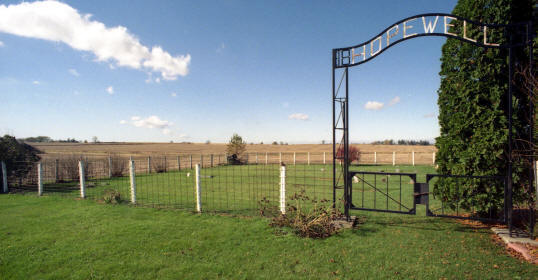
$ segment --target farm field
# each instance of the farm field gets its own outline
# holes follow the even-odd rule
[[[94,144],[72,143],[28,143],[30,144],[43,152],[48,154],[61,153],[68,153],[103,154],[114,153],[139,155],[164,154],[222,154],[226,152],[226,143],[213,143],[209,144],[197,143],[100,143]],[[247,144],[246,151],[250,153],[258,152],[259,153],[297,152],[328,153],[332,152],[332,144],[300,144],[282,145],[260,144]],[[435,146],[387,145],[353,144],[365,153],[372,153],[375,151],[381,153],[404,152],[431,153],[436,151]]]
[[[204,279],[212,278],[243,279],[411,279],[537,279],[538,267],[510,257],[503,248],[492,242],[490,230],[483,228],[472,228],[452,220],[403,215],[357,212],[364,222],[353,230],[348,230],[324,240],[303,239],[269,227],[267,219],[256,217],[235,217],[205,214],[200,215],[182,211],[100,204],[89,200],[79,200],[50,196],[18,195],[0,195],[0,275],[5,279]]]

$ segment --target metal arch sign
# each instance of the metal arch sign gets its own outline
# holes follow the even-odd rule
[[[442,36],[456,39],[486,48],[507,48],[526,45],[532,41],[531,26],[529,22],[510,24],[487,24],[470,20],[465,18],[450,14],[438,13],[429,13],[416,15],[399,21],[384,30],[376,36],[369,40],[361,44],[349,47],[333,49],[333,68],[341,68],[359,65],[372,59],[383,52],[390,47],[406,40],[418,37],[429,36]],[[508,44],[501,44],[493,33],[496,30],[501,30],[505,35],[508,33],[516,35],[512,42]],[[456,33],[451,28],[457,26],[462,28]],[[506,29],[510,29],[509,33]]]

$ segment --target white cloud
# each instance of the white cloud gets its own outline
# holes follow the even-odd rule
[[[375,101],[368,101],[364,106],[365,109],[370,110],[379,110],[383,108],[384,107],[384,103],[379,102]]]
[[[77,70],[75,69],[70,69],[68,70],[70,74],[77,77],[81,75],[77,72]]]
[[[154,128],[160,129],[163,134],[168,135],[172,133],[171,126],[173,126],[173,123],[169,121],[163,120],[162,120],[157,116],[153,115],[146,118],[142,118],[138,116],[131,116],[130,121],[122,120],[121,119],[120,124],[128,124],[128,123],[136,127],[147,128],[153,129]]]
[[[171,97],[177,97],[177,93],[173,92],[171,93]]]
[[[3,47],[4,45],[4,44],[1,40],[0,42],[0,47]]]
[[[301,120],[308,120],[309,118],[310,117],[306,114],[300,113],[296,113],[289,115],[288,119]]]
[[[392,106],[400,102],[400,100],[401,100],[399,96],[395,96],[393,99],[392,98],[388,104],[390,106]]]
[[[98,61],[110,62],[115,64],[110,66],[120,66],[138,69],[144,68],[145,71],[159,72],[165,80],[175,80],[179,76],[184,76],[188,74],[188,69],[191,59],[190,54],[174,56],[165,51],[159,46],[147,47],[141,44],[138,38],[132,34],[124,26],[108,27],[98,21],[91,20],[91,14],[80,14],[77,10],[65,3],[54,1],[37,1],[33,3],[25,2],[9,5],[0,5],[0,32],[26,37],[41,39],[58,42],[62,42],[77,50],[93,52]]]
[[[40,83],[39,81],[35,80],[32,82],[32,84],[37,85],[41,84]]]
[[[111,95],[114,94],[114,88],[112,86],[108,86],[110,87],[107,87],[106,91]]]
[[[435,114],[434,113],[431,113],[423,115],[423,118],[434,118],[435,116]]]

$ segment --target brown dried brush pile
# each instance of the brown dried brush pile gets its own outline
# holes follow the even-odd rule
[[[310,238],[326,238],[335,234],[339,231],[339,227],[337,227],[335,221],[342,218],[342,213],[330,205],[328,200],[323,199],[319,201],[309,198],[303,190],[299,193],[295,193],[290,199],[291,203],[287,204],[286,214],[281,214],[277,207],[272,204],[268,199],[264,198],[259,202],[260,208],[260,215],[272,218],[270,226],[279,228],[286,227],[291,229],[298,236]]]

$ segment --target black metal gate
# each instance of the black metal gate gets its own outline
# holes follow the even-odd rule
[[[349,171],[347,179],[350,187],[345,200],[346,206],[349,210],[359,210],[390,213],[417,215],[417,205],[425,205],[425,216],[476,220],[503,223],[507,222],[508,211],[510,204],[508,206],[506,177],[500,176],[473,176],[426,174],[426,182],[417,182],[417,173],[402,173],[355,171]],[[479,194],[484,202],[485,208],[477,209],[465,201],[476,199],[471,190],[465,188],[469,184],[481,184],[492,189],[490,195]],[[461,188],[449,195],[442,188],[448,183],[457,184]],[[502,209],[495,208],[499,203],[495,199],[498,193],[492,190],[503,191]],[[440,180],[445,180],[444,184],[438,184]]]
[[[333,116],[332,120],[333,134],[333,206],[336,205],[338,188],[343,190],[345,216],[349,217],[349,209],[400,213],[405,214],[416,214],[416,204],[426,204],[428,216],[451,217],[471,219],[478,217],[469,206],[469,199],[474,195],[464,188],[468,180],[496,180],[495,191],[500,188],[504,194],[503,209],[490,209],[492,220],[508,223],[511,230],[512,204],[512,146],[513,142],[512,127],[512,93],[514,68],[513,49],[520,47],[528,48],[531,68],[533,64],[533,34],[532,21],[512,24],[487,24],[470,20],[456,15],[441,13],[430,13],[413,16],[400,20],[366,42],[350,47],[332,49],[332,92]],[[416,174],[369,172],[357,172],[349,170],[349,68],[368,62],[389,48],[406,40],[426,36],[441,36],[455,39],[484,48],[499,48],[508,49],[508,61],[509,67],[507,100],[508,112],[507,167],[505,176],[486,176],[446,175],[428,174],[426,182],[420,183],[416,182]],[[463,180],[462,189],[456,187],[457,193],[451,193],[454,197],[443,195],[440,188],[445,184],[451,184],[450,180]],[[467,24],[478,26],[483,33],[481,41],[467,37],[465,28]],[[506,44],[498,44],[492,41],[488,34],[493,29],[501,29],[508,40]],[[463,34],[452,34],[449,29],[451,20],[463,22]],[[353,179],[364,184],[364,188],[359,190],[363,200],[354,201],[356,190],[353,186]],[[389,179],[394,181],[393,176],[400,179],[409,177],[411,181],[406,184],[399,184],[399,188],[392,188]],[[412,25],[405,25],[414,22],[422,21],[424,33],[417,28],[411,33],[405,33]],[[366,189],[373,193],[373,205],[364,205]],[[336,73],[338,69],[343,69],[341,78],[337,80]],[[440,32],[438,22],[444,22],[444,32]],[[378,201],[378,196],[385,200],[384,208]],[[385,181],[377,181],[378,177],[385,177]],[[478,197],[477,199],[485,199],[486,204],[488,198]],[[532,175],[530,181],[531,186],[534,180]],[[379,188],[384,183],[386,189]],[[412,184],[413,190],[407,190]],[[534,162],[533,154],[530,161]],[[411,198],[412,202],[404,201]],[[398,196],[403,190],[402,197]],[[369,175],[372,179],[366,179]],[[465,195],[468,197],[457,197]]]

